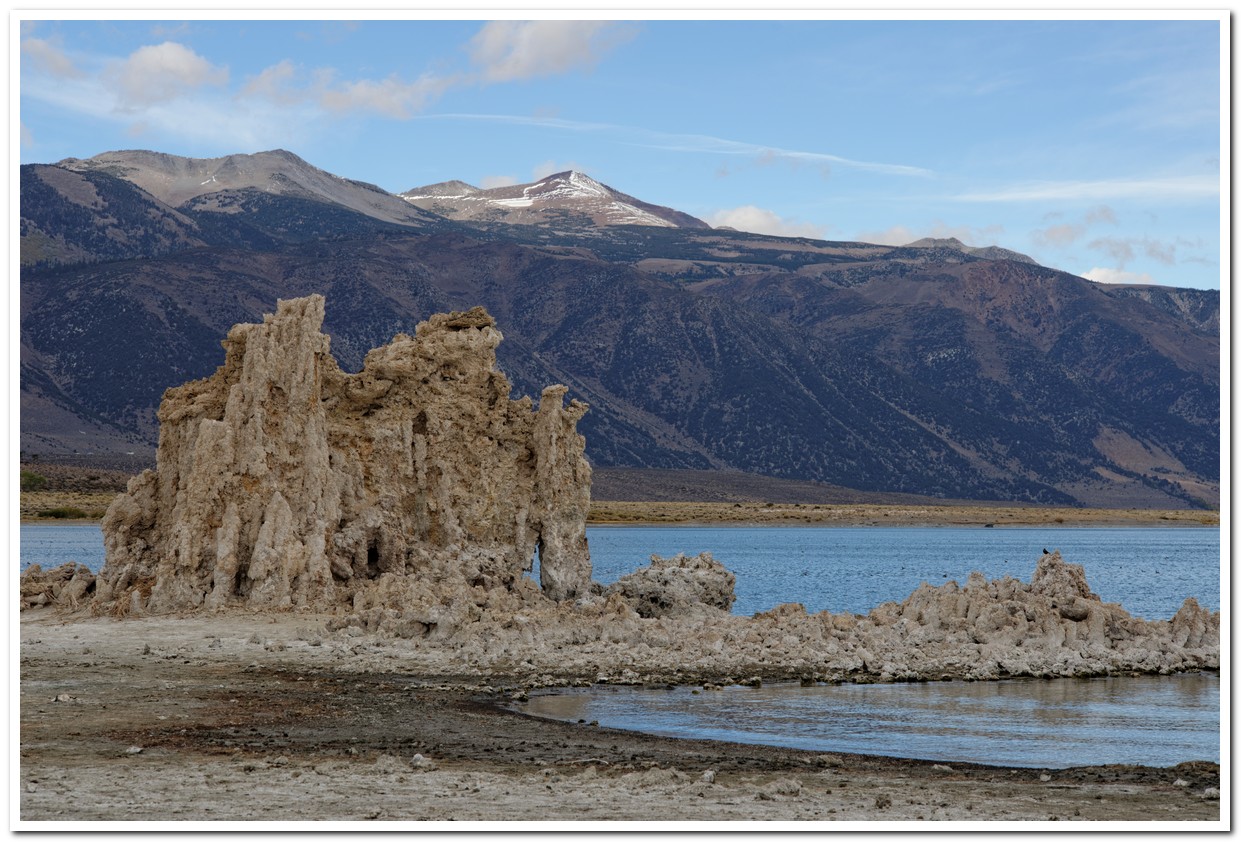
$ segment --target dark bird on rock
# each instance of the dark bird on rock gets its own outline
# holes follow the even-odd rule
[[[1045,555],[1049,554],[1049,551],[1045,548],[1043,548],[1043,554]]]

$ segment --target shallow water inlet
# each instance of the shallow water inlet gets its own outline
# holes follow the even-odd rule
[[[1219,675],[1213,672],[1167,676],[1136,676],[1046,680],[1020,679],[985,682],[956,681],[909,684],[850,684],[805,686],[786,682],[755,687],[729,686],[717,690],[698,687],[648,688],[601,686],[538,692],[518,708],[531,715],[670,736],[775,745],[825,752],[839,752],[1051,769],[1106,764],[1169,766],[1192,760],[1220,761]]]

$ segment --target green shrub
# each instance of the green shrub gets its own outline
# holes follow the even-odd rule
[[[70,506],[64,506],[37,511],[38,517],[44,517],[60,519],[86,519],[90,517],[88,513],[79,508]]]
[[[47,484],[47,477],[34,472],[23,469],[20,472],[20,486],[22,491],[38,491],[43,489]]]

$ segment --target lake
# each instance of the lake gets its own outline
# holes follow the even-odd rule
[[[1220,760],[1219,674],[879,685],[733,687],[693,695],[692,688],[653,691],[636,688],[599,687],[531,696],[527,710],[540,715],[670,735],[773,744],[809,749],[1052,768],[1103,763],[1170,765],[1192,759]],[[588,532],[595,579],[606,584],[648,563],[649,556],[710,551],[737,576],[735,614],[749,615],[784,602],[801,602],[810,610],[865,612],[887,600],[902,601],[921,583],[963,582],[974,569],[993,579],[1007,574],[1028,582],[1043,548],[1060,549],[1067,561],[1083,565],[1091,587],[1101,597],[1147,619],[1169,619],[1188,595],[1214,610],[1220,606],[1220,531],[1212,528],[697,527],[589,527]],[[98,525],[21,525],[21,568],[36,562],[47,568],[73,560],[97,571],[103,564],[102,536]]]
[[[1090,587],[1106,602],[1120,602],[1130,613],[1147,619],[1169,619],[1189,595],[1214,611],[1220,607],[1220,530],[1213,528],[1151,528],[813,527],[624,527],[587,528],[595,579],[606,585],[648,563],[651,553],[668,556],[709,551],[737,576],[735,614],[750,615],[784,602],[802,602],[809,611],[865,613],[885,601],[903,601],[923,580],[936,585],[955,579],[961,585],[974,569],[993,579],[1007,574],[1028,582],[1043,548],[1060,549],[1067,562],[1083,565]],[[97,572],[103,564],[102,536],[98,525],[21,524],[21,569],[36,562],[47,568],[73,560]]]
[[[644,564],[652,553],[668,556],[709,551],[735,575],[737,600],[732,613],[748,616],[783,602],[802,602],[808,611],[865,613],[885,601],[902,601],[924,581],[937,586],[953,579],[962,585],[972,571],[978,570],[991,579],[1007,575],[1029,582],[1043,548],[1060,551],[1067,562],[1083,565],[1090,588],[1106,602],[1119,602],[1132,614],[1148,619],[1170,619],[1189,595],[1211,610],[1219,609],[1221,557],[1218,528],[1122,528],[1046,527],[1015,528],[949,527],[589,527],[588,533],[595,579],[606,584]]]
[[[808,687],[782,683],[755,688],[735,686],[695,694],[694,688],[651,689],[603,686],[534,693],[520,709],[533,715],[671,736],[775,745],[825,752],[840,752],[1052,769],[1113,763],[1169,766],[1188,760],[1220,761],[1219,674],[1208,673],[1170,676],[1114,677],[1084,679],[929,682],[922,684],[850,684]]]

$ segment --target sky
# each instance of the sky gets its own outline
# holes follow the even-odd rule
[[[955,237],[972,246],[999,245],[1096,281],[1220,288],[1221,262],[1221,86],[1221,15],[1202,20],[413,20],[22,20],[15,36],[20,42],[18,127],[21,163],[49,163],[125,148],[204,158],[281,148],[337,175],[373,183],[393,193],[454,178],[482,187],[530,182],[557,171],[575,168],[624,193],[695,215],[713,225],[784,236],[901,244],[925,237]]]

